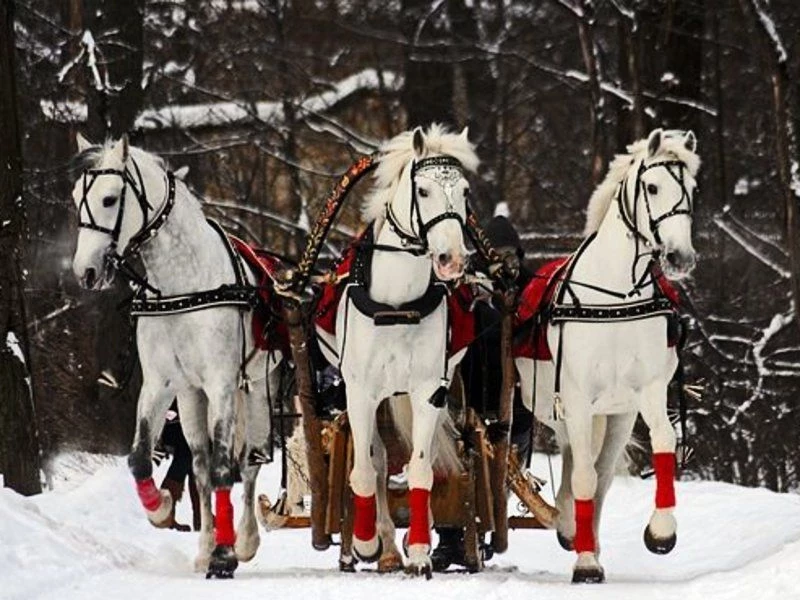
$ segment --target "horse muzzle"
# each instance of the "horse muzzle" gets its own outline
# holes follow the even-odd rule
[[[696,264],[696,256],[694,251],[689,252],[678,250],[667,250],[662,255],[661,261],[662,265],[662,270],[668,279],[677,280],[683,279],[689,276],[694,269]]]
[[[437,278],[443,281],[449,281],[458,279],[463,276],[465,269],[466,262],[464,257],[460,255],[457,256],[449,252],[443,252],[435,255],[433,259],[433,266],[434,272]]]

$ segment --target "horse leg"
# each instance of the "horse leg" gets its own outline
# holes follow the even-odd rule
[[[403,565],[402,557],[395,542],[396,530],[389,510],[387,489],[388,467],[388,458],[386,448],[376,429],[373,439],[373,463],[377,472],[377,512],[378,530],[383,551],[378,561],[378,572],[393,572],[401,569]]]
[[[593,527],[596,543],[596,555],[600,555],[599,527],[604,500],[616,473],[616,469],[620,458],[630,438],[636,419],[637,414],[634,412],[603,417],[607,420],[600,451],[595,464],[597,475],[597,488],[595,494],[595,507]]]
[[[553,427],[560,450],[562,461],[562,470],[560,486],[556,496],[556,507],[558,511],[558,516],[556,522],[556,533],[558,541],[562,548],[568,551],[572,551],[575,534],[574,503],[571,480],[573,467],[572,456],[572,451],[563,422],[557,422]]]
[[[214,519],[211,507],[211,496],[209,436],[207,430],[207,399],[200,389],[179,393],[178,404],[182,428],[193,456],[193,469],[200,507],[201,519],[200,533],[198,541],[198,554],[194,562],[194,569],[198,572],[205,572],[208,568],[210,558],[214,545]]]
[[[573,410],[566,404],[567,413],[566,424],[573,460],[571,483],[574,498],[575,532],[573,547],[578,556],[573,571],[573,583],[601,583],[604,579],[604,572],[597,559],[594,531],[594,498],[597,486],[597,476],[594,465],[593,438],[593,419],[588,407],[577,407]]]
[[[249,394],[244,394],[245,428],[246,441],[240,462],[244,491],[244,509],[238,525],[235,546],[235,552],[239,561],[247,562],[254,557],[260,544],[258,526],[255,515],[255,495],[256,481],[261,466],[269,455],[270,415],[271,407],[268,400],[277,396],[280,379],[280,372],[271,362],[269,375],[263,380],[255,382]]]
[[[382,555],[381,540],[376,528],[377,508],[376,501],[377,473],[373,465],[372,459],[376,406],[372,399],[355,385],[349,385],[347,392],[348,417],[353,441],[353,465],[349,479],[353,495],[354,522],[353,527],[353,551],[357,558],[365,562],[374,562]]]
[[[234,436],[235,396],[237,389],[233,382],[210,386],[206,388],[209,410],[209,423],[213,432],[211,460],[211,484],[214,488],[215,504],[214,522],[215,546],[212,552],[206,578],[232,578],[238,562],[234,549],[235,538],[233,506],[230,497],[233,480],[232,460]]]
[[[135,480],[137,492],[148,519],[153,525],[160,528],[168,527],[172,524],[170,517],[173,504],[172,498],[168,490],[159,490],[152,479],[152,450],[163,428],[166,412],[174,396],[172,388],[159,380],[153,384],[153,377],[145,380],[140,392],[137,408],[137,423],[131,452],[128,458],[128,466]]]
[[[675,505],[675,492],[674,488],[676,436],[667,413],[666,385],[662,383],[652,385],[645,389],[639,403],[639,410],[650,431],[653,454],[653,463],[656,479],[655,509],[644,532],[644,542],[649,551],[658,554],[667,554],[674,548],[677,538],[676,534],[677,524],[673,513]]]
[[[430,491],[433,485],[432,448],[435,431],[439,423],[438,416],[440,410],[431,404],[428,397],[411,394],[411,404],[413,416],[412,449],[408,470],[409,491],[408,496],[409,510],[408,549],[408,571],[414,574],[423,574],[429,578],[432,571],[432,564],[429,554],[431,547],[431,536]]]

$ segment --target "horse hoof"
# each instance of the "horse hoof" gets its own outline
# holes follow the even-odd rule
[[[646,548],[654,554],[663,555],[670,553],[675,547],[677,539],[677,534],[675,533],[668,537],[664,538],[658,538],[653,535],[649,525],[645,528],[643,537]]]
[[[381,556],[378,562],[378,573],[390,573],[402,570],[403,566],[403,561],[398,552],[394,551],[385,554]]]
[[[173,500],[169,491],[165,489],[159,490],[161,501],[158,508],[154,511],[145,511],[149,522],[155,527],[161,529],[167,529],[172,527],[174,523],[173,504]]]
[[[575,568],[573,572],[572,583],[575,584],[584,583],[597,584],[605,582],[604,570],[600,567],[582,567],[580,568]]]
[[[339,568],[340,572],[349,573],[356,573],[356,559],[353,557],[344,557],[339,559]]]
[[[233,547],[229,545],[218,545],[213,550],[206,575],[206,579],[232,579],[235,571],[238,566],[238,562]]]
[[[565,536],[559,531],[556,531],[557,539],[561,547],[565,550],[569,552],[573,551],[573,541]]]
[[[357,559],[363,562],[368,563],[373,563],[379,559],[383,552],[383,544],[382,540],[379,536],[377,539],[377,548],[373,554],[369,555],[363,555],[359,552],[355,543],[353,545],[353,552]]]
[[[426,580],[432,579],[432,569],[431,564],[428,563],[424,564],[409,564],[405,570],[407,574],[414,576],[424,576]]]

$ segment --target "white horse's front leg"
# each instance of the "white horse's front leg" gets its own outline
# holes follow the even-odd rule
[[[408,570],[414,574],[423,574],[427,577],[431,576],[432,566],[430,556],[432,519],[430,509],[430,492],[433,485],[432,444],[438,422],[439,410],[429,402],[429,397],[412,394],[411,399],[413,418],[412,450],[408,468],[409,491],[408,496],[409,511],[408,548]]]
[[[382,553],[381,540],[376,527],[377,512],[376,495],[377,474],[372,461],[372,444],[375,426],[376,403],[356,384],[348,383],[347,396],[348,417],[353,439],[353,466],[349,479],[353,493],[354,513],[353,536],[353,551],[358,558],[365,562],[375,562]]]
[[[639,401],[639,409],[645,422],[650,430],[653,453],[653,464],[656,480],[655,509],[644,532],[644,542],[649,551],[658,554],[667,554],[675,547],[677,524],[673,513],[676,502],[674,485],[675,471],[675,454],[676,438],[674,430],[667,413],[667,385],[663,382],[646,387]]]
[[[154,445],[163,428],[167,409],[174,397],[174,393],[171,388],[158,378],[152,376],[146,379],[141,389],[137,406],[137,419],[135,435],[128,461],[129,468],[135,480],[138,495],[149,521],[156,527],[169,527],[172,523],[170,517],[173,505],[172,497],[168,491],[158,489],[152,477],[152,453]]]
[[[595,470],[592,444],[593,438],[593,418],[589,406],[570,402],[569,395],[564,400],[566,415],[565,421],[572,453],[573,467],[571,477],[572,491],[574,498],[575,532],[573,547],[578,556],[573,571],[573,583],[601,583],[604,579],[604,574],[596,555],[596,542],[594,532],[594,498],[597,487],[597,475]]]
[[[200,502],[201,520],[200,534],[198,540],[198,554],[194,560],[194,571],[206,573],[209,564],[211,553],[214,547],[214,520],[211,503],[211,484],[209,467],[210,463],[209,438],[207,430],[207,400],[204,394],[198,390],[193,390],[179,393],[178,404],[182,428],[188,444],[192,453],[194,475]]]

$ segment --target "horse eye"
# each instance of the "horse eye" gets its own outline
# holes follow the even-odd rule
[[[105,197],[104,197],[102,202],[104,207],[109,207],[113,206],[116,202],[118,197],[114,196],[107,196]]]
[[[418,192],[419,196],[425,198],[429,196],[429,194],[428,190],[425,189],[420,187],[419,189],[418,187]]]
[[[657,194],[658,190],[658,188],[655,184],[649,183],[651,184],[647,184],[647,190],[648,194],[653,195]]]

